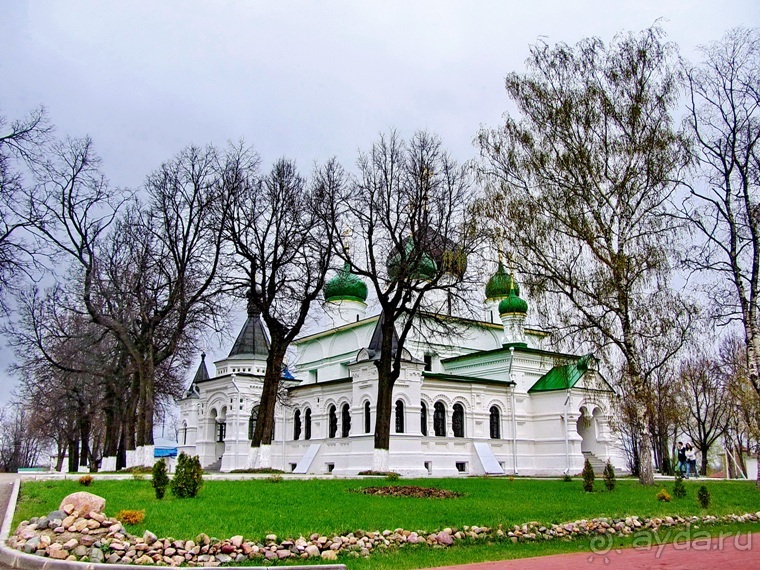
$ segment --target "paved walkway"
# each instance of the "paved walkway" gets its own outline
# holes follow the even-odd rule
[[[1,525],[6,513],[14,481],[18,476],[17,474],[12,474],[0,473],[0,523]],[[5,570],[10,568],[2,564],[0,564],[0,569]]]
[[[515,560],[478,563],[466,565],[442,567],[434,570],[558,570],[603,568],[613,570],[665,569],[672,570],[692,570],[728,568],[746,570],[760,570],[760,533],[751,534],[747,532],[716,537],[711,540],[694,534],[689,542],[683,532],[679,535],[676,530],[672,536],[660,538],[660,545],[653,539],[651,545],[646,545],[642,548],[630,548],[610,551],[605,554],[582,553],[555,555]]]

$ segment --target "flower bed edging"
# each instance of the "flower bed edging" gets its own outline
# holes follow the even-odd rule
[[[276,535],[268,534],[262,542],[247,541],[239,535],[222,541],[200,533],[195,540],[161,539],[148,530],[140,537],[128,534],[119,520],[96,513],[81,514],[74,510],[64,518],[57,518],[60,512],[55,510],[49,516],[34,518],[20,523],[14,535],[8,539],[8,546],[26,553],[63,560],[96,562],[112,564],[214,566],[251,560],[274,561],[287,559],[320,557],[323,561],[335,561],[339,554],[368,557],[374,551],[402,547],[407,544],[422,544],[437,548],[444,548],[466,540],[509,540],[514,543],[605,535],[627,536],[640,531],[656,532],[659,528],[703,524],[759,522],[760,512],[737,515],[672,516],[645,518],[634,516],[617,519],[599,518],[547,525],[534,521],[506,528],[501,525],[497,528],[469,526],[442,529],[432,532],[400,529],[379,531],[358,530],[350,534],[328,536],[315,533],[306,538],[280,540]]]

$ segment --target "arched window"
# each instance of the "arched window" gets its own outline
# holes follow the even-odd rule
[[[342,413],[341,422],[342,426],[341,435],[343,437],[349,437],[351,427],[350,408],[348,403],[345,403],[342,407]]]
[[[404,433],[404,406],[402,401],[398,400],[395,405],[395,423],[396,433]]]
[[[294,414],[294,432],[293,439],[297,441],[300,437],[302,428],[301,423],[301,414],[300,410],[296,410]]]
[[[490,437],[493,439],[500,439],[500,416],[499,409],[495,406],[490,407]]]
[[[434,404],[434,436],[445,437],[446,435],[446,414],[445,407],[443,403],[439,401]]]
[[[464,437],[464,407],[458,403],[453,405],[452,424],[452,429],[454,437]]]
[[[336,437],[337,431],[337,418],[336,407],[332,404],[329,409],[329,433],[327,437],[332,438]]]
[[[253,439],[253,435],[255,431],[257,421],[259,413],[259,406],[257,405],[252,408],[251,414],[249,418],[248,427],[248,439],[251,440]]]
[[[370,404],[368,400],[364,405],[364,432],[368,435],[371,431],[371,419]]]
[[[183,435],[183,445],[186,445],[187,443],[187,422],[185,421],[183,421],[183,429],[182,427]]]
[[[226,435],[226,422],[222,421],[217,423],[217,442],[221,443],[225,441]]]
[[[421,432],[423,436],[428,436],[428,431],[427,408],[425,403],[421,401],[421,414],[420,418],[421,424]]]
[[[305,435],[304,440],[311,440],[311,411],[308,407],[305,412],[305,430],[304,428]]]

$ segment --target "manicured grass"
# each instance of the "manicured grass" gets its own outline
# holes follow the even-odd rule
[[[760,493],[752,482],[686,481],[687,497],[670,503],[659,503],[654,497],[662,486],[672,491],[672,481],[645,488],[632,480],[621,480],[614,492],[583,493],[580,480],[572,481],[482,478],[401,480],[395,483],[377,479],[353,480],[286,480],[276,483],[263,479],[240,481],[207,481],[197,499],[176,499],[169,495],[161,501],[156,500],[149,480],[96,481],[87,490],[75,481],[48,481],[24,483],[14,522],[48,513],[58,507],[63,497],[72,492],[86,490],[106,497],[106,513],[113,516],[121,509],[146,509],[145,523],[128,527],[129,532],[140,535],[147,528],[161,536],[189,539],[201,532],[221,538],[241,534],[253,540],[262,540],[269,532],[285,538],[314,533],[330,534],[366,530],[403,529],[431,531],[445,527],[513,525],[531,521],[557,523],[596,517],[653,516],[745,513],[760,511]],[[353,568],[410,568],[585,550],[589,548],[588,540],[514,545],[508,541],[485,545],[480,542],[443,550],[417,547],[402,549],[400,553],[374,554],[369,561],[347,558],[343,560]],[[355,489],[386,484],[407,484],[443,488],[465,494],[457,499],[429,499],[381,497],[350,492]],[[697,488],[704,483],[713,495],[710,510],[701,510],[696,499]],[[737,525],[730,528],[760,530],[760,525]]]

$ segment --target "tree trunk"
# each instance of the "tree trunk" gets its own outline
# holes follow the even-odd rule
[[[153,420],[155,404],[154,400],[155,394],[155,387],[154,370],[152,358],[148,357],[138,366],[139,382],[139,395],[138,418],[136,441],[137,446],[153,445]]]
[[[393,387],[394,383],[390,376],[389,371],[383,372],[378,361],[378,390],[376,408],[374,443],[374,448],[376,449],[389,451],[390,441],[391,421],[393,404],[392,400],[393,396]]]
[[[652,457],[652,439],[650,429],[650,421],[648,410],[648,406],[637,397],[637,420],[640,428],[638,449],[639,451],[639,483],[646,485],[654,485],[654,471]],[[636,378],[634,382],[639,381]]]
[[[261,398],[259,405],[259,412],[251,443],[253,463],[252,467],[261,468],[271,468],[271,453],[261,454],[259,448],[265,445],[271,445],[273,436],[277,397],[282,375],[282,368],[285,354],[282,349],[280,340],[273,335],[271,340]]]
[[[78,472],[79,462],[79,443],[78,438],[74,437],[69,439],[68,449],[69,453],[68,464],[68,471],[73,473]]]
[[[82,415],[80,418],[79,427],[81,446],[80,458],[79,465],[83,467],[88,465],[90,454],[90,422],[86,415]]]
[[[393,352],[393,341],[395,334],[395,322],[386,315],[382,324],[381,354],[376,363],[378,374],[378,386],[374,444],[374,450],[380,450],[389,451],[393,400],[393,389],[396,381],[400,374],[400,361]]]

